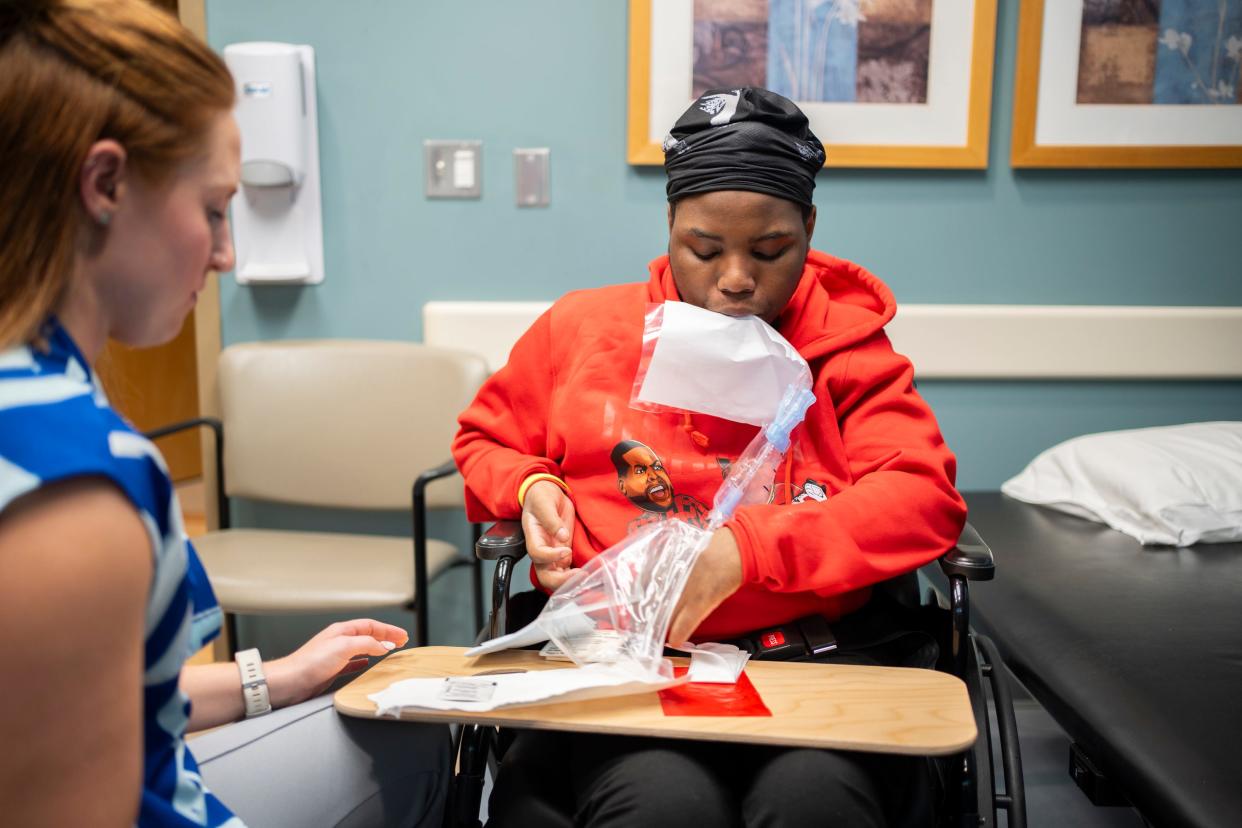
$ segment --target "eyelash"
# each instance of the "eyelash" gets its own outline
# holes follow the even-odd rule
[[[773,254],[768,255],[755,251],[751,254],[757,259],[761,261],[768,262],[775,261],[785,254],[788,248],[784,248]],[[714,251],[704,254],[692,249],[693,254],[701,261],[709,261],[715,258],[719,255],[719,251]]]

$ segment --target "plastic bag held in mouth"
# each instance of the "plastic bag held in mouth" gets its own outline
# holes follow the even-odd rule
[[[688,411],[754,425],[772,424],[783,395],[790,387],[811,389],[811,374],[806,361],[777,331],[757,316],[732,317],[680,302],[667,302],[649,306],[645,319],[643,350],[633,389],[631,407],[654,412]]]

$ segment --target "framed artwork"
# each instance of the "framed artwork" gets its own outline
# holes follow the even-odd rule
[[[663,164],[662,139],[684,110],[706,89],[753,85],[766,87],[795,101],[809,118],[813,130],[825,145],[827,167],[986,168],[997,0],[630,0],[627,160],[632,164]]]
[[[1013,167],[1242,167],[1242,0],[1021,0],[1011,158]]]

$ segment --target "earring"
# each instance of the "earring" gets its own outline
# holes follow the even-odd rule
[[[106,227],[109,226],[112,216],[110,212],[105,210],[99,213],[96,218],[97,223],[102,227]]]

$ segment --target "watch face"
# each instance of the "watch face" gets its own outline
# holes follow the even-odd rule
[[[247,718],[265,714],[272,710],[267,686],[265,682],[243,687],[243,693],[246,709],[245,714]]]

